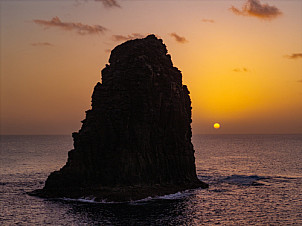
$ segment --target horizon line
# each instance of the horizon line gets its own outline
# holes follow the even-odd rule
[[[301,133],[200,133],[194,134],[191,136],[202,135],[302,135],[302,131]],[[0,136],[72,136],[72,134],[0,134]]]

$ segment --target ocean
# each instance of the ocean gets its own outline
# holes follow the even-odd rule
[[[67,152],[72,149],[72,136],[0,136],[1,155],[0,164],[0,225],[7,225],[168,225],[211,225],[215,224],[228,225],[302,225],[302,135],[194,135],[192,140],[194,145],[197,173],[199,179],[209,184],[209,189],[197,189],[159,197],[147,198],[139,201],[122,203],[94,202],[93,198],[84,197],[78,200],[64,199],[44,199],[27,195],[26,193],[35,189],[42,188],[47,177],[52,171],[60,169],[65,163],[67,159]]]

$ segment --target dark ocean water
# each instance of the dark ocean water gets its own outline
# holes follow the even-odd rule
[[[67,159],[67,153],[72,147],[72,140],[70,136],[0,136],[0,143],[1,152],[0,167],[0,225],[7,225],[108,225],[211,225],[215,224],[228,225],[302,225],[302,135],[195,135],[193,139],[198,177],[210,185],[209,189],[198,189],[136,202],[122,203],[97,203],[90,199],[74,200],[66,200],[44,199],[28,196],[26,192],[43,187],[44,182],[50,172],[57,170],[64,165]]]

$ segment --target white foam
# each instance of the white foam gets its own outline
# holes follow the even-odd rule
[[[169,200],[180,199],[185,197],[189,194],[185,191],[183,192],[179,192],[172,194],[171,194],[160,196],[155,197],[155,199],[162,199]]]
[[[79,198],[78,201],[83,202],[94,203],[95,202],[95,198],[90,198],[92,199],[86,198]]]
[[[76,199],[68,198],[58,198],[65,201],[70,201],[81,202],[94,203],[95,198],[90,198],[86,197],[84,198],[85,197]]]
[[[186,190],[186,191],[174,193],[175,194],[170,194],[161,196],[149,197],[143,199],[132,201],[119,202],[109,201],[105,200],[95,201],[95,197],[84,197],[76,199],[68,198],[59,198],[60,200],[76,202],[92,203],[107,204],[118,204],[125,203],[136,204],[143,203],[151,201],[160,200],[175,200],[180,199],[186,197],[192,193],[188,191],[190,190]]]
[[[182,192],[179,192],[171,194],[159,196],[149,197],[142,199],[134,201],[130,201],[131,204],[137,204],[145,202],[160,200],[174,200],[181,199],[185,197],[186,197],[192,193],[188,190],[186,190]]]
[[[95,197],[83,197],[81,198],[76,199],[68,198],[60,198],[60,200],[68,201],[77,202],[92,203],[97,203],[108,204],[121,203],[123,202],[116,202],[104,200],[99,201],[95,201]]]

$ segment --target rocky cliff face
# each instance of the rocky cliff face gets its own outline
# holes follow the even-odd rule
[[[68,160],[65,166],[59,171],[53,172],[48,178],[43,189],[37,192],[40,196],[53,197],[76,197],[92,195],[100,199],[119,200],[133,200],[155,195],[160,195],[198,187],[207,187],[207,185],[197,179],[195,167],[194,149],[191,140],[191,102],[188,89],[182,82],[182,73],[173,64],[164,44],[152,34],[145,38],[128,41],[116,47],[111,53],[109,64],[102,71],[102,83],[96,84],[92,97],[92,108],[86,112],[86,119],[82,120],[83,125],[79,132],[73,133],[74,147],[68,154]]]

